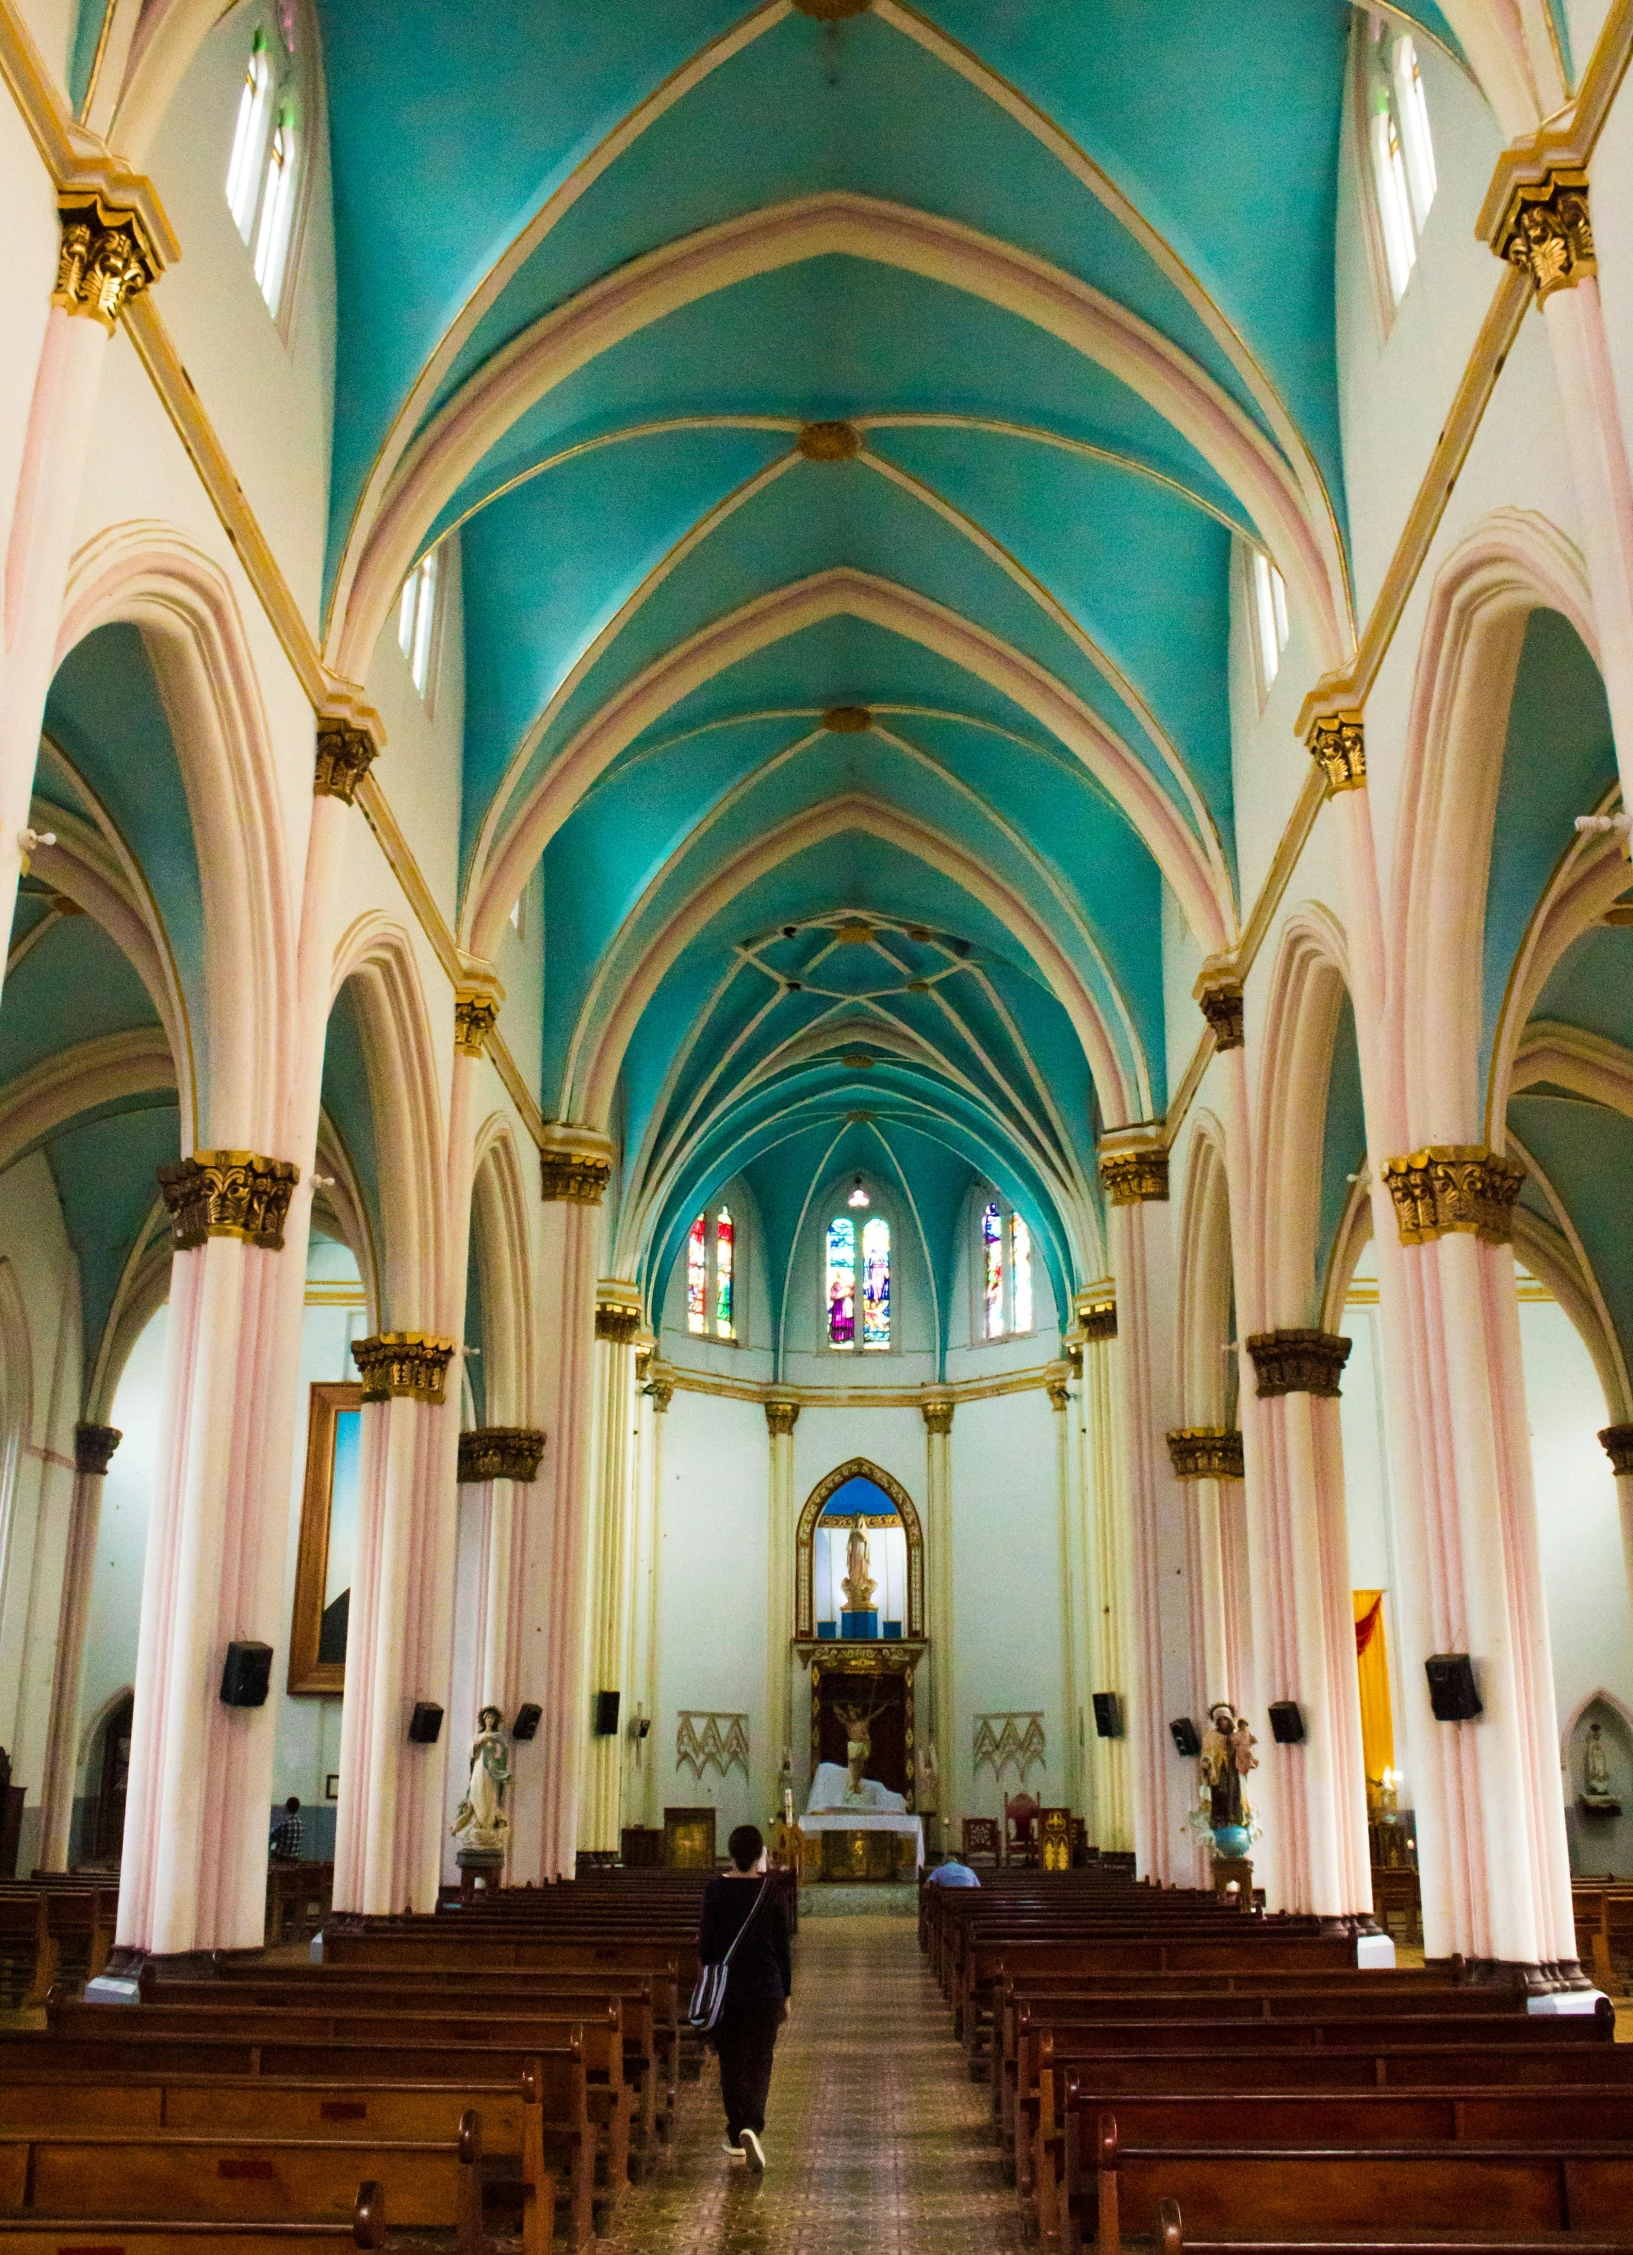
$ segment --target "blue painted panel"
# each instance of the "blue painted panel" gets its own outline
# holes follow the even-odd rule
[[[1609,709],[1596,665],[1569,623],[1557,612],[1539,609],[1528,620],[1512,697],[1497,804],[1485,919],[1480,1069],[1483,1081],[1489,1070],[1492,1044],[1516,952],[1553,872],[1574,841],[1573,818],[1592,810],[1617,778]]]
[[[1604,1107],[1572,1097],[1524,1094],[1509,1101],[1508,1116],[1518,1136],[1547,1174],[1576,1228],[1625,1352],[1633,1357],[1633,1233],[1626,1227],[1627,1187],[1633,1176],[1633,1121]]]
[[[45,1059],[86,1041],[157,1024],[157,1016],[146,990],[127,957],[93,917],[81,915],[54,922],[7,980],[0,1017],[0,1085],[7,1084]],[[26,906],[26,895],[13,934],[13,944],[39,912]]]
[[[148,1106],[71,1124],[48,1140],[45,1149],[62,1208],[65,1227],[79,1264],[86,1369],[91,1368],[126,1264],[158,1199],[155,1169],[180,1157],[180,1114],[174,1102],[158,1101]]]
[[[339,1137],[356,1174],[370,1219],[377,1255],[383,1255],[385,1244],[379,1173],[376,1119],[354,996],[350,984],[343,985],[332,1005],[325,1043],[321,1089],[322,1106]],[[391,1310],[381,1318],[388,1323],[399,1318]]]
[[[1332,1256],[1336,1236],[1352,1187],[1347,1177],[1360,1172],[1366,1157],[1367,1139],[1353,1005],[1347,993],[1341,1007],[1334,1043],[1325,1114],[1313,1289],[1318,1295]]]
[[[1536,1019],[1563,1021],[1633,1049],[1633,929],[1595,926],[1573,943],[1544,985],[1533,1014]]]

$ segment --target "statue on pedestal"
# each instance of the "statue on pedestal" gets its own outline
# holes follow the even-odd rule
[[[1251,1812],[1244,1794],[1244,1778],[1259,1765],[1253,1751],[1256,1740],[1247,1723],[1229,1703],[1219,1702],[1210,1710],[1209,1727],[1203,1739],[1199,1765],[1202,1791],[1193,1825],[1212,1834],[1215,1854],[1233,1860],[1246,1857],[1251,1840]]]
[[[1584,1751],[1584,1779],[1583,1800],[1590,1804],[1605,1804],[1614,1800],[1607,1751],[1600,1722],[1590,1724]]]
[[[842,1583],[846,1612],[864,1614],[873,1610],[877,1584],[870,1572],[870,1549],[862,1517],[858,1515],[851,1528],[847,1543],[846,1556],[847,1571]]]
[[[451,1829],[454,1835],[464,1835],[464,1849],[485,1856],[502,1856],[510,1827],[502,1806],[503,1793],[510,1780],[509,1747],[500,1730],[501,1712],[489,1705],[479,1710],[479,1731],[470,1748],[471,1767],[469,1783]]]

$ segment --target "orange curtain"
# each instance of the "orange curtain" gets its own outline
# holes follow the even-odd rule
[[[1394,1768],[1393,1728],[1381,1590],[1352,1591],[1355,1625],[1364,1765],[1369,1787],[1377,1788],[1386,1769]]]

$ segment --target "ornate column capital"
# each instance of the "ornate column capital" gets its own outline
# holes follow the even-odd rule
[[[1115,1281],[1108,1279],[1091,1285],[1074,1295],[1072,1304],[1076,1330],[1082,1344],[1100,1343],[1117,1337],[1117,1305]]]
[[[337,682],[316,717],[316,752],[313,793],[320,797],[335,797],[347,804],[355,803],[356,790],[387,741],[381,718],[366,701],[360,688]]]
[[[1233,960],[1225,956],[1204,963],[1193,988],[1193,994],[1214,1036],[1216,1052],[1244,1047],[1243,989]]]
[[[656,1347],[656,1339],[652,1333],[637,1336],[635,1343],[634,1369],[637,1385],[644,1385],[651,1367]]]
[[[921,1403],[921,1410],[929,1434],[940,1436],[950,1435],[956,1406],[956,1400],[949,1396],[937,1396],[924,1399]]]
[[[572,1202],[599,1206],[612,1178],[613,1154],[611,1140],[591,1129],[562,1122],[548,1123],[540,1154],[542,1196],[545,1202]]]
[[[765,1400],[763,1405],[769,1434],[772,1438],[790,1438],[800,1415],[800,1404],[793,1399],[774,1398]]]
[[[463,1430],[458,1437],[458,1483],[473,1484],[496,1479],[525,1483],[534,1482],[546,1444],[546,1434],[540,1429],[488,1427]]]
[[[84,1476],[106,1476],[111,1459],[123,1437],[122,1430],[109,1426],[82,1422],[75,1425],[74,1435],[75,1473]]]
[[[1525,1176],[1525,1168],[1482,1146],[1431,1146],[1383,1163],[1382,1174],[1394,1202],[1401,1244],[1419,1245],[1453,1232],[1468,1232],[1495,1246],[1511,1241],[1512,1209]]]
[[[1597,1436],[1611,1463],[1614,1474],[1618,1476],[1633,1473],[1633,1424],[1611,1425],[1598,1431]]]
[[[496,1028],[500,1004],[490,990],[462,987],[456,990],[454,1008],[456,1049],[464,1055],[479,1057],[484,1054],[487,1040]]]
[[[1339,1397],[1341,1374],[1352,1350],[1351,1339],[1312,1328],[1287,1328],[1248,1336],[1243,1342],[1255,1368],[1258,1397],[1269,1398],[1298,1393],[1330,1398]]]
[[[807,422],[801,426],[795,442],[798,453],[811,462],[831,463],[853,459],[863,451],[864,437],[854,424],[843,420]]]
[[[452,1338],[415,1331],[385,1331],[377,1335],[352,1341],[351,1353],[362,1380],[362,1399],[364,1403],[385,1401],[399,1397],[439,1404],[443,1403],[445,1375],[458,1343]]]
[[[1572,287],[1597,271],[1588,201],[1587,170],[1575,165],[1554,165],[1514,182],[1491,240],[1496,253],[1529,275],[1539,306],[1557,290]]]
[[[157,281],[177,249],[148,183],[131,174],[116,186],[147,192],[116,201],[97,186],[65,186],[58,198],[60,233],[59,264],[51,301],[69,314],[89,317],[111,333],[130,300]]]
[[[647,1391],[652,1400],[655,1414],[665,1414],[669,1409],[675,1389],[673,1379],[654,1375],[648,1380]]]
[[[250,1151],[202,1151],[157,1169],[158,1186],[171,1220],[173,1248],[178,1251],[195,1248],[211,1237],[235,1237],[270,1251],[281,1250],[289,1203],[300,1172],[298,1166]]]
[[[1098,1158],[1101,1186],[1111,1204],[1119,1206],[1169,1200],[1169,1150],[1160,1140],[1150,1139],[1107,1149],[1102,1147]]]
[[[1320,713],[1312,720],[1306,738],[1307,749],[1325,774],[1329,795],[1365,786],[1367,778],[1364,738],[1364,716],[1359,709]]]
[[[1046,1381],[1045,1388],[1052,1412],[1064,1412],[1068,1408],[1069,1398],[1068,1382],[1063,1378],[1052,1378]]]
[[[1166,1435],[1174,1476],[1179,1479],[1194,1480],[1206,1479],[1240,1481],[1244,1476],[1242,1433],[1238,1430],[1219,1427],[1196,1427],[1171,1430]]]
[[[595,1334],[598,1339],[622,1346],[632,1346],[642,1326],[644,1312],[639,1285],[615,1279],[600,1279],[596,1285]]]

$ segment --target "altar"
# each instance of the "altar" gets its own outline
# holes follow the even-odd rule
[[[801,1866],[803,1875],[833,1881],[902,1881],[916,1875],[924,1860],[922,1819],[909,1812],[839,1810],[808,1812],[796,1820],[801,1842]]]

